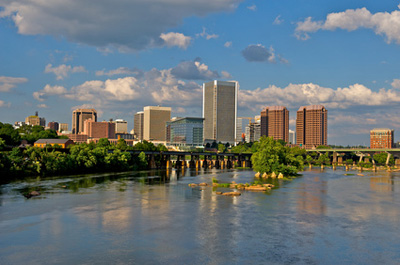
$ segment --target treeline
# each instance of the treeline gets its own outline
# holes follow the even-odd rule
[[[137,155],[130,154],[129,150],[156,151],[166,151],[166,147],[162,145],[156,146],[152,143],[145,141],[139,143],[132,147],[127,145],[124,139],[120,139],[117,145],[111,144],[106,138],[102,138],[97,144],[93,143],[88,144],[84,143],[69,146],[69,148],[64,150],[48,146],[46,148],[30,147],[24,149],[16,147],[9,151],[4,151],[0,152],[0,175],[5,178],[25,176],[42,176],[55,175],[93,173],[100,172],[110,172],[147,169],[147,162],[144,152]],[[0,138],[0,148],[4,145],[4,141]]]

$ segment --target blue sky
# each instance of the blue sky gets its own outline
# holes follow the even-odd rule
[[[290,111],[290,127],[294,129],[297,108],[304,105],[323,104],[328,110],[328,144],[369,144],[369,129],[385,127],[397,130],[400,126],[399,110],[400,94],[400,1],[286,0],[243,1],[237,0],[135,0],[127,1],[117,0],[81,1],[0,0],[0,122],[22,121],[37,110],[48,121],[71,123],[72,109],[79,107],[94,107],[99,111],[100,120],[123,118],[133,128],[133,115],[147,105],[172,106],[173,116],[201,116],[201,84],[214,79],[239,81],[240,87],[238,116],[256,116],[264,106],[285,105]]]

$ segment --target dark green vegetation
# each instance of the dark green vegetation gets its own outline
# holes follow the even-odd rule
[[[288,147],[281,141],[276,141],[271,137],[261,137],[259,142],[258,142],[253,145],[256,149],[251,158],[253,166],[254,171],[262,173],[272,174],[270,173],[274,172],[277,174],[281,173],[285,176],[293,176],[297,175],[297,172],[302,170],[304,161],[305,150],[296,147],[292,148]]]

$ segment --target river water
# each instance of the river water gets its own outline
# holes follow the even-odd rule
[[[190,188],[189,183],[211,182],[213,176],[221,183],[234,181],[242,183],[254,181],[254,172],[237,170],[213,170],[204,171],[171,171],[166,178],[166,172],[143,172],[63,177],[42,180],[32,179],[0,186],[0,264],[257,264],[400,264],[400,173],[366,173],[362,176],[344,174],[350,172],[314,169],[302,172],[303,176],[290,181],[275,181],[276,188],[266,193],[243,191],[240,197],[228,197],[217,195],[211,187],[201,188]],[[41,191],[40,196],[27,199],[21,195],[32,190]],[[227,189],[218,188],[221,192]]]

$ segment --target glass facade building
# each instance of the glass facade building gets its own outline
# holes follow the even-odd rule
[[[185,118],[178,118],[174,120],[167,122],[166,136],[167,138],[167,144],[177,146],[195,147],[199,146],[203,146],[203,118],[195,118],[187,117]]]

